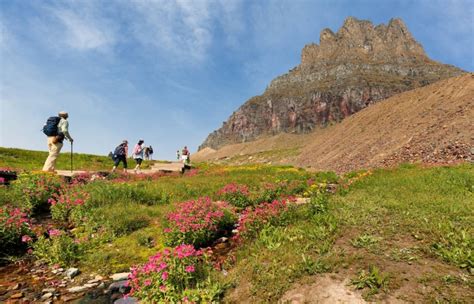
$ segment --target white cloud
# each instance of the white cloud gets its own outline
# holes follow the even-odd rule
[[[231,47],[236,48],[240,46],[239,39],[246,29],[246,26],[244,16],[243,4],[241,0],[218,0],[218,6],[219,8],[217,14],[219,17],[219,22],[226,36],[226,43]]]
[[[134,29],[133,33],[141,43],[148,46],[150,45],[162,51],[168,59],[173,59],[177,61],[194,62],[192,61],[202,62],[206,57],[207,51],[212,42],[212,21],[210,9],[210,2],[204,1],[178,1],[135,1],[129,4],[135,13],[132,25]]]
[[[84,16],[70,9],[57,9],[53,11],[65,27],[65,38],[66,42],[71,48],[79,50],[99,50],[104,49],[114,44],[115,40],[114,33],[106,28],[96,16]]]
[[[58,53],[73,50],[82,52],[93,51],[98,51],[102,52],[111,51],[119,39],[118,32],[118,27],[119,23],[117,19],[113,19],[107,16],[108,10],[113,6],[105,6],[104,2],[83,0],[75,2],[61,2],[45,3],[31,2],[32,9],[38,12],[26,20],[26,25],[21,25],[28,27],[35,38],[48,48]]]

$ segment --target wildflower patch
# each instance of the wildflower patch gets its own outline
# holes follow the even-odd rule
[[[208,254],[202,250],[197,250],[191,245],[187,245],[183,244],[170,249],[165,249],[150,257],[147,263],[132,268],[128,283],[131,288],[130,295],[138,298],[147,303],[210,303],[217,300],[222,291],[218,284],[211,281],[209,274],[211,267],[208,261]]]
[[[179,204],[175,212],[169,213],[167,217],[168,221],[168,228],[165,229],[166,239],[166,243],[171,246],[182,244],[191,244],[197,247],[203,247],[208,245],[219,236],[231,230],[236,220],[236,214],[226,202],[212,202],[209,197],[203,197],[196,200],[192,200],[185,202]]]

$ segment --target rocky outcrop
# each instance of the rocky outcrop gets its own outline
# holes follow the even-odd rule
[[[436,62],[428,58],[422,47],[412,36],[403,22],[399,19],[393,19],[386,25],[374,26],[370,21],[360,20],[351,17],[346,19],[343,26],[335,33],[326,28],[321,32],[319,45],[311,43],[302,49],[301,64],[285,74],[274,79],[263,94],[250,99],[231,115],[221,128],[210,134],[199,149],[207,147],[216,149],[228,144],[244,142],[283,132],[292,133],[306,133],[339,121],[352,114],[376,102],[402,92],[430,84],[439,80],[459,75],[464,72],[456,67]]]

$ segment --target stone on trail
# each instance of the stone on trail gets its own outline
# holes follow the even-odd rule
[[[14,294],[9,298],[12,299],[19,299],[23,297],[23,295],[24,297],[23,292],[19,292],[19,293]]]
[[[66,272],[66,276],[71,279],[78,275],[80,272],[78,268],[69,268]]]
[[[115,301],[114,304],[134,304],[139,303],[137,299],[132,297],[125,297],[127,298],[122,298]]]
[[[56,291],[55,288],[46,288],[42,290],[42,293],[54,293]]]
[[[127,280],[129,275],[130,275],[130,272],[126,272],[122,273],[116,273],[110,276],[110,278],[114,281],[120,281]]]
[[[21,286],[21,284],[19,283],[16,284],[9,287],[8,286],[8,290],[16,290],[20,288]]]
[[[49,292],[47,293],[45,293],[41,298],[42,300],[46,300],[52,297],[53,297],[53,293]]]
[[[110,293],[119,292],[123,294],[124,294],[130,291],[131,287],[129,286],[128,285],[128,281],[126,280],[121,280],[123,281],[118,281],[113,283],[108,287],[108,291],[112,292]]]
[[[83,285],[88,288],[92,288],[98,286],[98,283],[87,283]]]
[[[67,290],[67,291],[71,293],[75,293],[84,291],[88,289],[88,287],[84,286],[74,286],[76,287],[72,287]]]

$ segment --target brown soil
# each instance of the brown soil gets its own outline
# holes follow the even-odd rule
[[[458,303],[472,303],[474,299],[474,291],[471,287],[474,282],[472,277],[469,273],[454,266],[446,264],[419,249],[423,247],[419,241],[410,236],[398,235],[393,239],[381,241],[378,249],[374,250],[363,248],[355,248],[350,241],[360,234],[355,228],[344,232],[343,236],[336,241],[334,251],[342,254],[345,267],[338,269],[336,276],[339,280],[357,277],[359,270],[368,270],[370,265],[376,266],[383,274],[388,275],[388,286],[369,299],[378,303],[428,303],[452,301]],[[404,258],[394,258],[394,252],[401,253],[409,253]],[[453,278],[453,282],[448,284],[444,280],[448,277]]]
[[[341,303],[362,304],[367,303],[358,292],[355,291],[348,286],[348,280],[342,281],[339,279],[329,275],[320,276],[315,278],[315,284],[296,285],[281,298],[280,303],[297,304],[301,304],[305,303],[310,304],[326,304]]]
[[[404,162],[418,162],[432,164],[446,164],[474,160],[474,74],[466,74],[462,76],[448,79],[425,87],[399,94],[367,108],[347,118],[340,123],[305,135],[283,134],[251,142],[226,146],[216,151],[207,150],[193,155],[193,161],[224,161],[228,163],[264,163],[271,162],[292,164],[298,166],[308,167],[314,170],[331,170],[343,172],[364,168],[392,166]],[[282,154],[278,151],[291,148],[295,149],[296,155]]]

